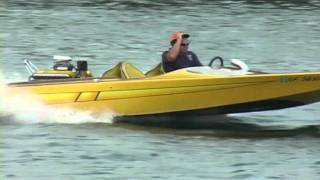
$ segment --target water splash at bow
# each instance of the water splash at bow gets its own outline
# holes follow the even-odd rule
[[[70,124],[93,123],[112,123],[114,115],[110,112],[106,112],[102,114],[94,114],[89,111],[82,111],[73,109],[63,108],[56,108],[44,104],[34,95],[23,92],[16,94],[12,95],[8,95],[8,88],[6,85],[7,82],[4,79],[2,73],[0,73],[0,117],[7,116],[13,117],[13,120],[22,123],[65,123]]]

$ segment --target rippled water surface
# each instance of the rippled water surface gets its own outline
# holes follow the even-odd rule
[[[111,114],[96,117],[85,112],[59,111],[25,100],[5,102],[0,95],[0,179],[240,179],[318,179],[320,175],[320,103],[284,110],[254,113],[236,114],[220,117],[197,117],[190,120],[185,117],[171,122],[143,124],[114,122]],[[6,82],[27,80],[27,76],[22,63],[24,58],[30,59],[41,68],[51,67],[52,55],[68,55],[88,60],[90,68],[97,77],[117,62],[125,60],[134,64],[145,72],[160,61],[161,52],[168,48],[168,35],[174,31],[184,31],[190,33],[192,37],[191,49],[196,52],[203,63],[207,64],[212,57],[218,55],[228,59],[235,58],[242,59],[253,69],[270,72],[320,71],[320,37],[320,3],[316,0],[293,1],[289,0],[221,0],[151,1],[141,0],[137,1],[59,0],[0,1],[0,35],[1,89]]]

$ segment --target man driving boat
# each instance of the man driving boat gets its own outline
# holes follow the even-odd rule
[[[170,38],[171,48],[163,53],[162,56],[162,61],[163,71],[168,72],[183,68],[197,66],[202,66],[202,64],[199,60],[195,53],[191,52],[193,51],[188,51],[188,48],[191,41],[189,40],[190,35],[182,32],[176,32],[172,34],[171,33]]]

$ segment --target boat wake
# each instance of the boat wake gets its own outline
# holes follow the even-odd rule
[[[73,109],[61,108],[56,108],[46,105],[42,103],[35,96],[23,92],[18,96],[9,96],[5,94],[6,83],[1,73],[0,74],[0,118],[5,117],[16,122],[23,123],[59,123],[70,124],[93,123],[113,123],[113,114],[111,113],[100,114],[98,115],[94,114],[89,111],[81,111]]]
[[[320,125],[316,124],[310,125],[295,126],[271,125],[259,125],[259,123],[247,122],[248,119],[225,115],[218,116],[198,116],[192,117],[190,116],[186,117],[182,116],[171,119],[166,118],[158,119],[160,117],[143,119],[139,118],[133,118],[118,121],[115,117],[115,120],[126,125],[122,126],[130,129],[145,130],[156,133],[174,134],[186,136],[197,136],[212,137],[235,138],[280,138],[295,137],[299,136],[304,137],[320,137]]]

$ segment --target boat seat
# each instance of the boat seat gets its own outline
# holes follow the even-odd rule
[[[159,75],[164,74],[164,69],[163,71],[162,63],[157,64],[154,68],[153,68],[144,74],[148,77],[155,76]]]
[[[133,79],[146,77],[143,72],[138,69],[134,66],[132,64],[123,62],[119,62],[118,64],[114,66],[110,69],[104,72],[101,78],[112,79]]]
[[[120,79],[122,78],[121,73],[121,68],[120,70],[122,63],[123,62],[119,62],[118,64],[114,66],[110,69],[106,71],[103,73],[101,78],[110,79],[115,79],[113,78]]]
[[[129,63],[122,63],[121,66],[121,73],[122,79],[133,79],[142,78],[146,77],[145,74],[133,65]]]

